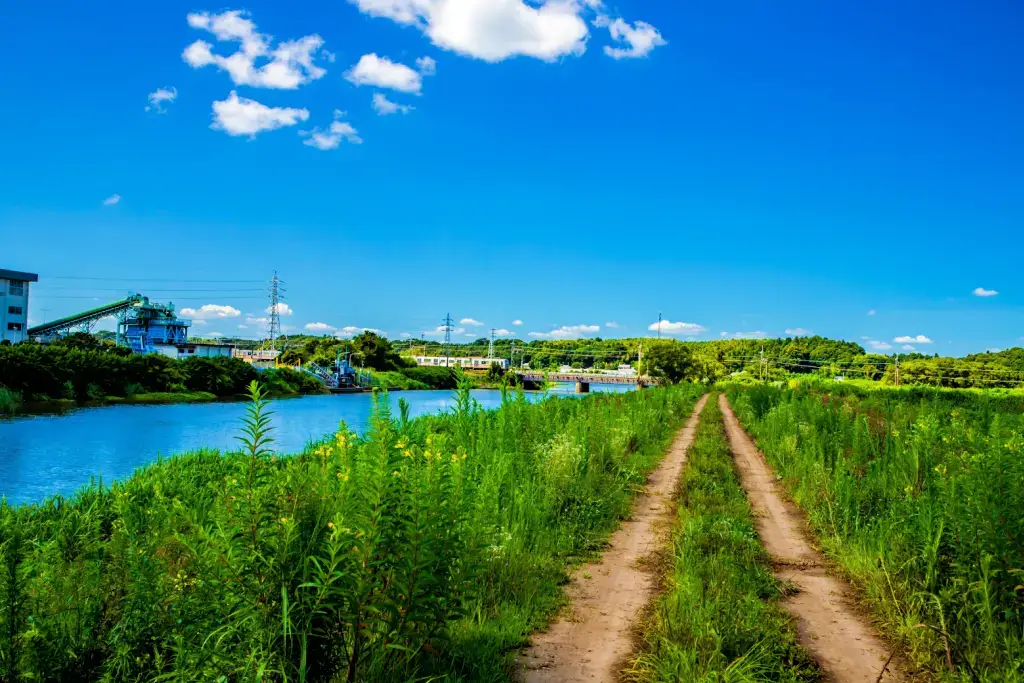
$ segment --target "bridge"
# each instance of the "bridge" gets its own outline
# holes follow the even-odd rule
[[[515,372],[524,383],[535,383],[552,382],[575,383],[577,393],[588,393],[591,384],[624,385],[649,386],[660,384],[657,379],[647,376],[609,374],[593,372],[578,372],[574,371],[545,373],[540,371],[516,370]]]
[[[31,328],[27,332],[28,336],[35,338],[70,333],[73,329],[78,328],[85,332],[91,331],[91,326],[98,321],[109,316],[115,316],[121,321],[126,313],[143,305],[148,300],[140,294],[133,294],[124,299],[114,302],[70,316],[39,325]]]

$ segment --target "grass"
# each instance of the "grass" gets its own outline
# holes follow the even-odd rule
[[[664,588],[648,617],[642,642],[629,676],[634,681],[686,681],[692,683],[756,681],[817,681],[817,672],[806,652],[798,646],[790,617],[777,603],[784,589],[774,577],[756,533],[751,508],[735,472],[730,448],[723,430],[722,414],[714,394],[706,405],[679,484],[677,517],[665,566]]]
[[[400,372],[394,371],[370,371],[376,386],[389,389],[418,390],[432,389],[429,385],[425,383],[411,378]]]
[[[12,415],[17,413],[22,404],[22,398],[20,394],[0,385],[0,415]]]
[[[915,666],[941,680],[1021,683],[1024,673],[1024,415],[1014,411],[1016,398],[977,392],[899,390],[837,396],[764,387],[731,393],[737,412],[796,501],[806,512],[823,548],[861,589],[876,619],[907,654]]]
[[[119,397],[109,396],[104,398],[103,402],[108,403],[153,404],[182,403],[215,401],[219,398],[214,393],[199,391],[190,391],[188,392],[146,392],[133,394],[127,397]]]
[[[505,393],[499,410],[480,410],[464,385],[457,394],[457,408],[447,414],[410,419],[404,401],[395,415],[379,400],[365,435],[355,435],[346,428],[290,458],[274,453],[267,400],[255,385],[237,453],[202,451],[156,463],[107,488],[89,487],[70,498],[14,508],[0,502],[0,680],[507,681],[515,652],[561,606],[567,567],[601,547],[702,390],[689,386],[529,403],[522,394]]]

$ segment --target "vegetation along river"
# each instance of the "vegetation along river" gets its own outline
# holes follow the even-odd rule
[[[231,450],[237,447],[236,438],[246,405],[243,401],[218,403],[155,405],[124,405],[76,410],[60,415],[27,416],[0,420],[0,496],[13,505],[38,502],[53,494],[70,495],[94,478],[101,478],[106,483],[129,476],[134,470],[158,458],[204,448]],[[372,394],[362,394],[322,395],[273,401],[274,450],[281,453],[297,453],[309,442],[336,430],[341,419],[359,433],[366,425],[371,408]],[[455,404],[452,391],[411,391],[392,394],[389,399],[396,414],[398,396],[409,402],[411,417],[449,409]],[[498,390],[474,390],[471,395],[486,409],[499,406],[501,398]],[[571,395],[572,385],[558,385],[551,393]],[[620,391],[627,387],[594,387],[594,390]],[[529,400],[539,400],[544,394],[527,393]]]

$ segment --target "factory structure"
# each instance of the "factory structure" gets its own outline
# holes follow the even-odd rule
[[[28,319],[30,284],[38,281],[38,275],[31,273],[10,270],[0,269],[0,341],[13,344],[26,340],[28,336]]]

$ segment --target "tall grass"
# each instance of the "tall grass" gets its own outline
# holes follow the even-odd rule
[[[809,518],[825,549],[863,589],[869,602],[890,635],[907,650],[914,663],[945,680],[1020,683],[1024,675],[1024,415],[998,411],[985,396],[934,394],[926,399],[883,393],[830,397],[799,391],[759,388],[731,394],[738,413]]]
[[[6,387],[0,386],[0,415],[12,415],[18,412],[22,402],[22,398],[20,393],[11,390]]]
[[[238,453],[203,451],[159,462],[110,487],[91,487],[71,498],[15,508],[0,503],[0,680],[290,681],[503,680],[509,673],[512,653],[559,605],[568,562],[594,549],[623,514],[676,427],[690,410],[701,389],[686,387],[528,403],[522,395],[505,394],[501,408],[484,412],[470,399],[468,386],[461,387],[454,412],[410,420],[404,402],[395,416],[377,401],[367,432],[359,437],[342,424],[337,433],[292,458],[275,455],[265,399],[254,385]]]
[[[776,602],[782,595],[782,587],[772,574],[768,558],[756,534],[751,507],[736,475],[717,397],[713,395],[706,405],[679,484],[677,517],[667,564],[664,590],[646,623],[643,645],[630,674],[635,681],[707,683],[753,681],[816,681],[817,673],[807,654],[797,644],[790,617]]]

